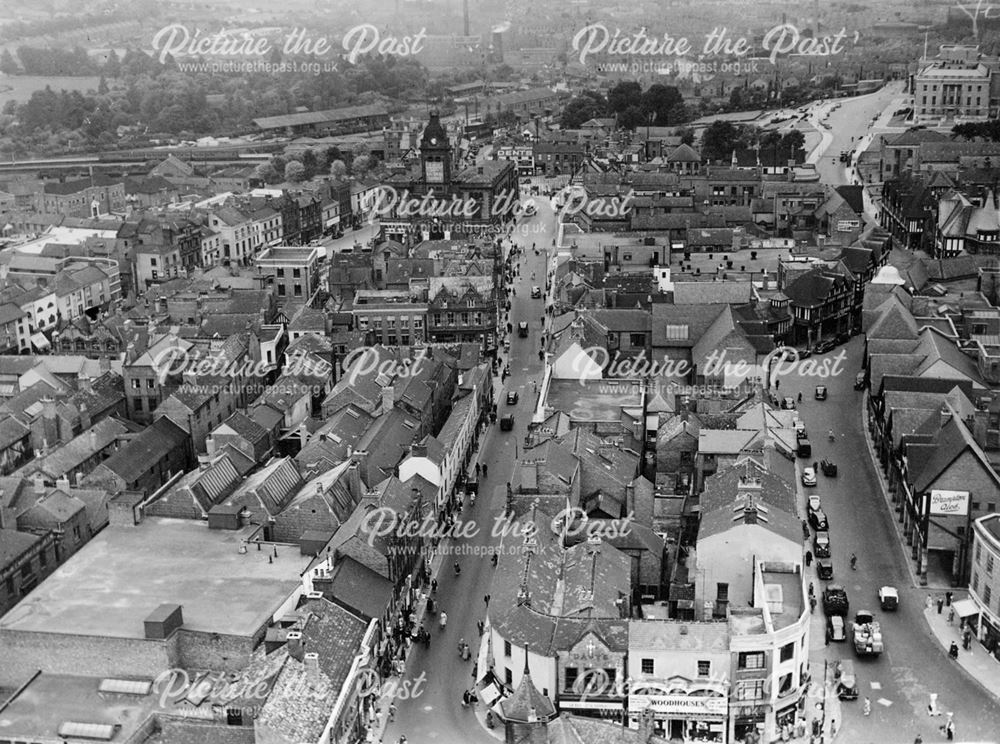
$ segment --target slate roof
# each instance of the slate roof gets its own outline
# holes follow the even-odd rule
[[[749,302],[753,294],[753,288],[750,281],[721,281],[717,282],[707,281],[682,282],[674,282],[674,304],[679,305],[693,304],[697,305],[714,304],[743,304]]]
[[[113,418],[105,418],[64,445],[39,458],[25,466],[25,472],[42,472],[54,480],[70,472],[127,433],[128,429],[120,422]]]
[[[393,594],[393,586],[391,581],[375,572],[350,556],[344,556],[336,562],[331,573],[332,582],[330,591],[332,596],[366,618],[373,619],[381,618],[389,604]]]
[[[842,185],[835,187],[835,190],[844,200],[853,212],[860,214],[864,213],[863,191],[863,187],[859,185]]]
[[[720,304],[694,305],[678,305],[663,303],[653,303],[652,308],[652,347],[693,347],[698,340],[727,306]]]
[[[943,426],[937,439],[932,455],[928,458],[914,461],[911,457],[911,462],[923,462],[923,466],[916,473],[913,479],[915,493],[922,493],[929,489],[933,484],[955,461],[964,452],[970,449],[986,471],[1000,488],[1000,478],[993,469],[987,458],[966,427],[955,415],[950,420]]]
[[[188,434],[166,417],[161,417],[101,464],[127,483],[135,481],[149,469],[151,465],[159,461],[176,448],[184,446],[189,438]]]
[[[18,558],[42,538],[35,535],[11,529],[0,529],[0,566],[6,567],[13,561]]]

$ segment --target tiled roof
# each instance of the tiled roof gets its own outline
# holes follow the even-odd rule
[[[135,481],[155,463],[159,461],[175,448],[183,446],[189,438],[188,434],[166,417],[161,417],[105,461],[103,465],[127,483]]]

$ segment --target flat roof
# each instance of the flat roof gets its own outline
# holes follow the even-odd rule
[[[158,708],[159,694],[133,695],[98,692],[101,678],[65,675],[41,674],[34,679],[0,713],[0,730],[6,740],[57,741],[59,727],[66,722],[90,723],[121,726],[114,736],[114,741],[129,741],[149,714]]]
[[[802,589],[802,580],[798,572],[771,571],[766,569],[761,573],[764,585],[776,585],[781,587],[782,597],[782,613],[771,613],[771,617],[775,630],[780,630],[793,624],[799,620],[804,609],[804,599]]]
[[[298,546],[279,546],[276,559],[269,545],[258,551],[253,545],[245,554],[238,553],[241,541],[254,533],[253,525],[240,530],[210,530],[205,522],[149,516],[136,527],[107,527],[0,619],[0,629],[130,638],[145,638],[144,620],[163,603],[181,604],[185,629],[243,636],[253,635],[301,585],[300,575],[308,566],[311,557],[301,555]]]
[[[279,264],[291,262],[299,263],[315,260],[319,254],[318,249],[314,247],[289,247],[279,246],[266,249],[255,260],[256,264],[267,263],[272,263]]]
[[[546,405],[554,410],[563,411],[575,421],[620,421],[623,408],[641,408],[642,394],[642,383],[638,380],[612,378],[596,380],[552,379],[549,385]]]

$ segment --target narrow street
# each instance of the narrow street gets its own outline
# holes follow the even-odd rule
[[[439,614],[425,616],[424,625],[431,635],[430,647],[415,646],[410,653],[404,678],[412,682],[425,675],[420,694],[408,699],[397,699],[394,720],[388,724],[382,741],[393,744],[404,734],[410,744],[433,742],[484,744],[496,741],[477,719],[472,708],[461,706],[462,693],[473,685],[472,671],[479,640],[477,621],[486,619],[485,601],[494,571],[487,548],[499,545],[499,536],[494,534],[494,526],[505,510],[504,498],[494,490],[510,481],[515,459],[523,450],[524,439],[536,399],[531,382],[541,380],[542,364],[538,357],[544,300],[530,298],[532,285],[544,286],[545,245],[550,247],[556,219],[543,200],[536,200],[540,208],[534,217],[519,222],[512,239],[525,249],[519,276],[515,276],[510,322],[514,329],[511,340],[510,373],[503,390],[498,392],[498,417],[514,411],[516,424],[512,432],[500,432],[499,424],[492,426],[480,444],[479,462],[488,466],[488,477],[480,479],[480,490],[475,505],[466,504],[462,517],[464,522],[474,521],[479,528],[474,537],[449,542],[436,575],[439,583],[435,598]],[[473,648],[472,660],[462,661],[458,653],[458,643],[463,639]],[[517,338],[518,322],[527,321],[531,332],[528,338]],[[517,406],[506,406],[505,394],[512,389],[520,394]],[[441,609],[448,614],[448,622],[444,632],[437,625]],[[458,559],[462,573],[456,577],[453,566]],[[540,255],[535,257],[531,243],[538,245]],[[502,729],[496,728],[494,734],[502,737]]]
[[[804,399],[798,406],[813,445],[812,458],[798,460],[797,471],[822,459],[833,459],[839,470],[837,477],[818,476],[818,486],[803,491],[819,494],[830,524],[834,571],[833,582],[820,581],[815,575],[815,563],[810,570],[818,598],[829,582],[845,586],[850,602],[850,620],[858,609],[872,609],[882,626],[886,650],[878,659],[859,659],[849,640],[824,647],[824,622],[821,600],[817,607],[811,630],[813,660],[855,659],[860,700],[843,704],[844,721],[838,722],[839,740],[847,744],[871,742],[911,742],[919,733],[926,742],[945,739],[937,730],[944,718],[931,718],[926,711],[931,691],[939,694],[940,710],[955,712],[957,741],[988,741],[997,738],[1000,704],[949,659],[926,625],[922,613],[929,590],[914,586],[903,552],[890,520],[895,518],[884,502],[862,428],[862,391],[853,390],[854,374],[860,367],[864,339],[856,336],[849,344],[822,356],[827,357],[846,349],[849,356],[840,375],[830,379],[790,376],[781,377],[780,394],[794,396],[801,390]],[[880,610],[877,589],[886,584],[899,588],[901,608],[895,613]],[[825,401],[814,400],[815,385],[827,385],[830,397]],[[864,717],[862,709],[865,696],[872,701],[871,717]],[[848,559],[853,552],[858,556],[858,569],[852,572]],[[837,441],[828,441],[831,428]]]

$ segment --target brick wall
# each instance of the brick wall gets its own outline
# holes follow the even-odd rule
[[[335,515],[331,512],[324,499],[315,495],[299,503],[292,504],[276,516],[272,535],[272,539],[277,542],[297,543],[304,532],[308,530],[317,530],[330,533],[335,532],[340,525]]]
[[[256,644],[255,638],[182,630],[175,635],[179,637],[179,665],[185,668],[208,669],[220,671],[241,671],[249,662],[251,653]],[[255,636],[262,639],[266,628],[262,627]]]
[[[202,723],[184,719],[165,716],[158,716],[162,735],[159,740],[171,742],[173,744],[205,744],[210,741],[214,744],[254,744],[254,729],[252,725],[236,726],[230,726],[220,723]]]
[[[155,641],[133,638],[111,638],[2,629],[0,633],[0,687],[17,687],[40,669],[47,673],[109,677],[154,677],[164,670],[178,666],[178,633],[165,641]]]

